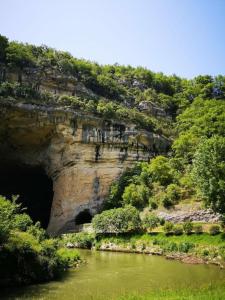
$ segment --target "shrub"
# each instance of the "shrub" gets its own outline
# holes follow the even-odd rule
[[[183,227],[180,225],[175,225],[173,231],[175,235],[182,235],[183,233]]]
[[[174,252],[178,251],[178,247],[176,243],[174,242],[170,242],[164,247],[166,251],[170,252]]]
[[[66,269],[72,265],[79,259],[79,253],[67,252],[67,249],[58,249],[58,245],[57,241],[53,239],[45,240],[40,243],[34,236],[26,232],[18,232],[20,231],[11,233],[9,240],[2,248],[0,252],[0,285],[8,285],[27,284],[35,282],[41,282],[53,279],[61,274]]]
[[[109,194],[104,204],[104,207],[106,210],[109,209],[121,207],[123,205],[122,196],[124,192],[126,186],[128,186],[134,176],[138,177],[140,175],[141,171],[141,164],[137,162],[133,168],[127,168],[117,181],[113,182],[110,188]]]
[[[166,221],[163,227],[164,232],[167,234],[169,234],[173,232],[174,224],[172,222]]]
[[[75,247],[89,249],[91,248],[94,241],[94,236],[95,235],[83,232],[81,232],[79,233],[69,234],[65,234],[63,237],[65,244],[70,243],[72,243]]]
[[[166,208],[171,208],[174,204],[172,200],[168,197],[166,193],[164,193],[162,199],[162,205]]]
[[[76,260],[78,259],[78,255],[71,252],[66,255],[66,250],[62,249],[60,251],[58,240],[54,239],[47,239],[47,235],[38,222],[34,226],[30,217],[24,213],[20,213],[20,205],[15,203],[16,198],[10,201],[0,196],[0,280],[0,285],[15,285],[26,284],[50,280],[58,276]]]
[[[33,222],[29,216],[30,215],[28,215],[24,213],[20,214],[15,215],[14,220],[14,226],[18,229],[22,231],[26,231],[30,225],[31,226],[33,223]]]
[[[40,222],[36,222],[35,224],[28,227],[27,232],[28,232],[37,238],[39,242],[43,241],[47,236],[47,235],[44,229],[40,227]]]
[[[196,234],[200,234],[203,233],[203,229],[202,225],[198,224],[197,224],[193,226],[194,231]]]
[[[154,210],[158,208],[158,204],[154,201],[153,200],[148,202],[150,202],[150,208]]]
[[[225,214],[223,215],[222,215],[221,219],[221,223],[220,224],[223,231],[225,231]]]
[[[63,95],[59,97],[58,102],[59,103],[63,105],[73,106],[73,108],[78,108],[76,109],[84,108],[84,103],[77,97],[65,95]]]
[[[169,163],[169,159],[163,156],[157,156],[157,157],[151,160],[149,167],[149,171],[152,177],[153,181],[158,182],[162,185],[166,185],[170,184],[173,180],[173,171]]]
[[[149,215],[148,215],[143,218],[142,223],[143,228],[147,230],[151,231],[158,226],[159,222],[159,218],[153,214]]]
[[[61,262],[66,268],[71,267],[80,260],[80,255],[78,251],[74,249],[61,248],[57,250],[57,254],[59,257]]]
[[[129,204],[135,207],[139,208],[143,208],[146,204],[148,200],[149,196],[149,189],[143,184],[136,184],[132,183],[126,187],[122,196],[124,205]]]
[[[13,218],[14,218],[15,213],[18,208],[18,206],[14,203],[12,203],[4,197],[0,196],[0,245],[8,239],[10,232],[10,230],[12,230],[14,226]]]
[[[165,223],[165,219],[163,218],[159,218],[159,222],[162,227]]]
[[[203,249],[202,254],[204,256],[209,256],[210,252],[209,249]]]
[[[180,243],[178,247],[179,251],[181,252],[188,253],[189,251],[190,250],[194,248],[194,244],[189,242],[182,242],[184,243]]]
[[[186,234],[191,234],[193,228],[193,224],[189,221],[185,222],[183,225],[183,229]]]
[[[134,232],[140,229],[140,224],[141,222],[139,217],[139,213],[137,209],[129,205],[122,208],[113,209],[102,212],[102,213],[95,216],[92,221],[93,227],[96,233],[119,233]]]
[[[180,198],[181,194],[180,187],[176,184],[169,184],[166,189],[166,193],[168,198],[175,204]]]
[[[220,226],[218,225],[211,225],[210,229],[209,230],[210,235],[215,235],[220,233]]]

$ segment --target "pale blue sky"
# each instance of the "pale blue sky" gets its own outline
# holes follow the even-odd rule
[[[185,77],[193,77],[199,74],[225,74],[225,0],[79,0],[0,0],[0,33],[7,36],[11,40],[16,40],[31,43],[38,45],[45,44],[58,49],[68,51],[75,56],[93,60],[103,64],[112,64],[116,62],[122,64],[129,64],[135,66],[141,65],[157,72],[161,71],[167,74],[175,74]]]

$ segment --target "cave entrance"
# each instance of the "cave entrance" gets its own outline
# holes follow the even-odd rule
[[[76,216],[75,220],[75,224],[77,225],[81,225],[87,223],[91,223],[92,220],[92,216],[89,210],[87,209],[86,209],[82,211]]]
[[[34,222],[40,221],[42,227],[46,229],[48,225],[49,221],[51,208],[53,197],[53,184],[51,179],[47,176],[43,167],[33,167],[21,164],[9,164],[0,165],[0,194],[10,199],[12,198],[12,195],[19,195],[18,203],[22,203],[22,207],[26,207],[28,209],[24,212],[28,213]]]

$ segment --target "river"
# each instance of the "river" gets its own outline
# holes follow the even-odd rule
[[[207,286],[212,283],[213,285],[225,283],[225,271],[214,266],[204,265],[189,265],[174,261],[169,261],[162,257],[153,256],[141,254],[135,254],[108,252],[101,252],[86,250],[80,250],[82,256],[87,261],[77,269],[70,270],[63,279],[43,284],[34,285],[27,287],[8,291],[1,299],[13,299],[21,300],[25,299],[40,300],[102,300],[115,298],[127,293],[139,293],[143,295],[151,291],[162,289],[198,288]]]

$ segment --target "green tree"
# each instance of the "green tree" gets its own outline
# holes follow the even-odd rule
[[[110,188],[109,194],[104,204],[104,208],[107,209],[115,208],[119,207],[123,205],[123,201],[122,196],[127,185],[128,186],[133,180],[133,178],[137,178],[140,175],[142,168],[140,163],[136,163],[134,167],[132,168],[127,168],[119,178],[117,181],[113,182]]]
[[[22,83],[22,72],[25,67],[31,67],[35,65],[35,59],[33,55],[30,47],[21,43],[13,42],[11,42],[7,48],[6,56],[7,62],[9,66],[18,70],[18,81]]]
[[[122,196],[124,205],[130,204],[131,205],[137,208],[143,208],[148,202],[148,201],[150,194],[148,187],[147,187],[143,184],[136,184],[132,183],[126,187]]]
[[[149,167],[149,171],[151,175],[152,179],[152,181],[157,182],[158,182],[162,185],[167,185],[173,182],[173,171],[169,163],[169,159],[163,156],[160,155],[155,158],[151,160]]]
[[[225,137],[215,136],[209,139],[206,139],[201,142],[195,155],[192,174],[195,181],[204,198],[206,205],[212,207],[213,210],[223,213],[225,212]]]
[[[103,211],[101,214],[95,215],[92,221],[93,227],[96,233],[116,233],[114,234],[123,233],[134,232],[138,230],[139,230],[141,222],[139,217],[139,213],[137,209],[136,208],[129,205],[127,207],[114,209]]]
[[[147,215],[143,218],[142,223],[143,228],[147,230],[151,231],[159,225],[159,223],[160,219],[155,215],[153,214],[149,214],[151,215]]]
[[[0,35],[0,63],[5,63],[6,59],[6,50],[8,46],[8,39],[4,36]]]

